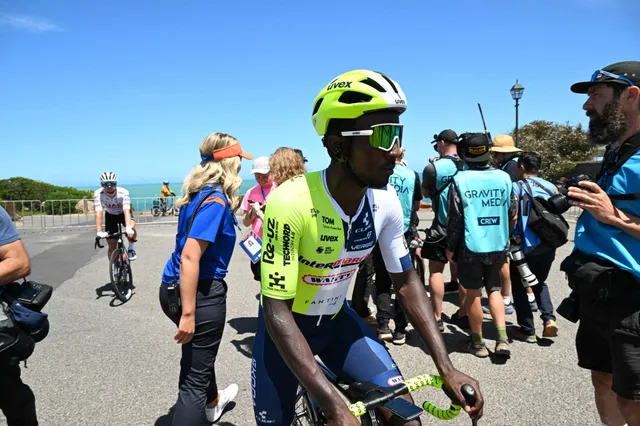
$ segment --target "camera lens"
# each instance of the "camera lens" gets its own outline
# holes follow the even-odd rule
[[[549,211],[555,214],[560,215],[566,212],[571,206],[569,203],[569,198],[564,194],[560,193],[552,196],[547,199],[547,203]]]

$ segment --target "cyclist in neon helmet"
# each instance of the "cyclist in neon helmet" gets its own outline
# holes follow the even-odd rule
[[[323,375],[315,359],[314,354],[337,376],[387,387],[405,380],[389,353],[346,300],[349,284],[360,263],[367,258],[378,243],[398,297],[415,328],[425,341],[439,370],[458,402],[474,419],[482,416],[483,399],[477,382],[454,368],[449,358],[429,300],[413,267],[404,235],[402,207],[393,187],[388,184],[402,147],[402,126],[398,119],[407,107],[407,100],[399,85],[381,73],[365,70],[355,70],[340,75],[324,87],[313,103],[312,122],[331,158],[328,169],[300,175],[286,181],[271,193],[269,207],[265,212],[261,265],[261,296],[252,362],[252,381],[255,419],[258,425],[290,425],[294,419],[296,390],[300,382],[330,421],[343,425],[360,425],[338,393]],[[469,407],[459,390],[464,383],[472,384],[478,396],[475,407]],[[382,408],[379,413],[387,421],[392,414]]]

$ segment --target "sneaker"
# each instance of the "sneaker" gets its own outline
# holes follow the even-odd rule
[[[509,357],[510,355],[509,343],[506,340],[502,339],[498,339],[494,350],[495,355],[500,356]]]
[[[236,396],[239,389],[237,384],[231,384],[226,388],[219,393],[219,401],[217,405],[212,408],[205,407],[205,413],[208,421],[212,423],[217,422],[220,418],[227,404],[233,400]]]
[[[529,304],[532,312],[538,312],[538,306],[535,300],[534,301],[530,301]]]
[[[515,310],[514,309],[513,303],[508,304],[510,305],[505,305],[505,313],[506,315],[510,315],[514,313]],[[490,310],[488,305],[484,305],[486,306],[482,306],[482,309],[483,313],[488,314],[490,314]]]
[[[445,327],[442,319],[438,319],[437,322],[439,330],[441,333],[445,331]]]
[[[547,321],[546,321],[544,326],[543,337],[554,337],[558,336],[559,328],[554,320],[549,320]]]
[[[136,259],[137,258],[135,250],[131,249],[132,250],[128,250],[128,256],[130,261],[132,261]]]
[[[476,356],[480,358],[485,358],[489,356],[489,352],[484,342],[477,344],[475,342],[474,344],[470,337],[464,344],[462,348],[463,350]]]
[[[445,294],[454,293],[459,292],[459,285],[457,281],[451,281],[446,283],[445,284],[445,289],[444,287]]]
[[[389,327],[387,323],[383,325],[379,325],[378,330],[378,336],[379,340],[384,341],[389,341],[393,340],[393,336]]]
[[[537,337],[535,334],[531,335],[528,335],[524,333],[520,327],[516,327],[511,329],[511,333],[514,338],[518,340],[523,341],[527,343],[532,343],[532,344],[537,342]]]
[[[398,331],[394,331],[392,339],[393,337],[392,343],[396,345],[404,345],[406,342],[406,333]]]
[[[459,317],[459,311],[456,311],[450,318],[450,322],[462,329],[470,329],[470,325],[468,316]]]

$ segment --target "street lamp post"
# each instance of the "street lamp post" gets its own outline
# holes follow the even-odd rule
[[[518,113],[519,101],[522,97],[524,90],[524,86],[518,83],[518,80],[516,80],[516,84],[511,88],[510,92],[513,100],[515,100],[516,117],[515,136],[515,146],[518,147]]]

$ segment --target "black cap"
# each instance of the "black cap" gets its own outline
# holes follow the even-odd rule
[[[435,144],[439,141],[442,140],[449,143],[457,144],[458,142],[458,135],[453,130],[447,129],[448,130],[444,130],[437,135],[434,135],[434,139],[432,143]]]
[[[594,85],[602,83],[612,83],[621,84],[626,86],[630,86],[629,82],[622,79],[607,75],[599,71],[604,71],[618,76],[631,81],[636,86],[640,86],[640,61],[628,61],[624,62],[620,62],[609,65],[601,70],[596,71],[592,76],[591,81],[582,82],[576,83],[571,86],[571,92],[583,94],[587,93],[588,89]]]
[[[491,153],[490,150],[492,143],[487,134],[483,133],[465,133],[460,136],[461,140],[460,145],[462,149],[464,160],[471,163],[476,163],[489,162]]]
[[[295,152],[302,158],[305,163],[309,161],[304,156],[301,150],[299,149],[294,149]]]

